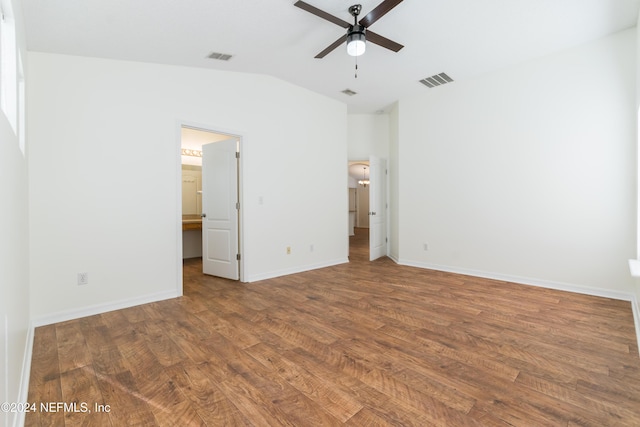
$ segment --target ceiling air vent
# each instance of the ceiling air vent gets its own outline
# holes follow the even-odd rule
[[[430,88],[442,85],[447,83],[454,82],[445,72],[429,77],[420,80],[420,84],[421,83]]]
[[[346,89],[342,91],[341,92],[349,96],[352,96],[357,94],[356,92],[350,89]]]
[[[233,55],[214,52],[207,57],[209,58],[218,60],[227,61],[231,59]]]

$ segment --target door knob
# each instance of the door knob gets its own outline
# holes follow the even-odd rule
[[[206,218],[206,213],[201,213],[200,217],[201,215],[201,218]]]

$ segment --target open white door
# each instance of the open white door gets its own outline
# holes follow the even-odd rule
[[[202,224],[203,264],[203,273],[235,280],[239,280],[239,262],[238,258],[239,250],[238,216],[238,161],[237,154],[238,145],[236,138],[202,145]]]
[[[370,191],[369,221],[370,260],[374,260],[387,255],[386,216],[387,207],[386,196],[386,159],[382,159],[375,156],[370,156],[370,182],[369,193]]]

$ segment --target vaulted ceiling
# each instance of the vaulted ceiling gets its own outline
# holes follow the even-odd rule
[[[373,31],[405,46],[397,53],[369,43],[365,54],[357,59],[358,77],[354,76],[356,58],[348,56],[342,45],[321,60],[313,57],[346,32],[343,28],[294,6],[295,0],[22,0],[28,49],[36,51],[208,68],[240,72],[268,74],[346,103],[350,113],[370,113],[383,111],[401,97],[431,90],[418,81],[443,72],[457,81],[581,44],[637,25],[640,0],[405,0],[371,26]],[[309,0],[305,2],[343,20],[353,22],[347,8],[357,0]],[[360,0],[363,17],[383,0]],[[232,55],[231,60],[225,61],[208,58],[214,52]],[[357,93],[353,97],[342,93],[345,88]]]

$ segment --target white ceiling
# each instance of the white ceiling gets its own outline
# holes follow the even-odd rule
[[[340,47],[321,60],[313,57],[345,32],[342,28],[294,6],[295,0],[23,0],[28,50],[209,68],[271,75],[346,103],[350,113],[370,113],[386,109],[401,97],[430,90],[417,81],[443,71],[455,80],[464,80],[476,75],[577,45],[634,26],[637,21],[640,0],[406,0],[371,26],[371,30],[404,45],[398,54],[369,43],[365,55],[358,58],[358,79],[354,78],[354,58],[347,56],[345,47]],[[352,20],[347,10],[357,0],[306,0],[310,4],[346,21]],[[206,58],[212,51],[234,55],[227,63]],[[363,17],[383,0],[358,0],[363,7]],[[348,88],[358,93],[350,98],[340,92]]]
[[[369,161],[360,161],[358,162],[349,162],[349,166],[348,170],[349,172],[349,176],[356,180],[365,179],[369,179]]]

